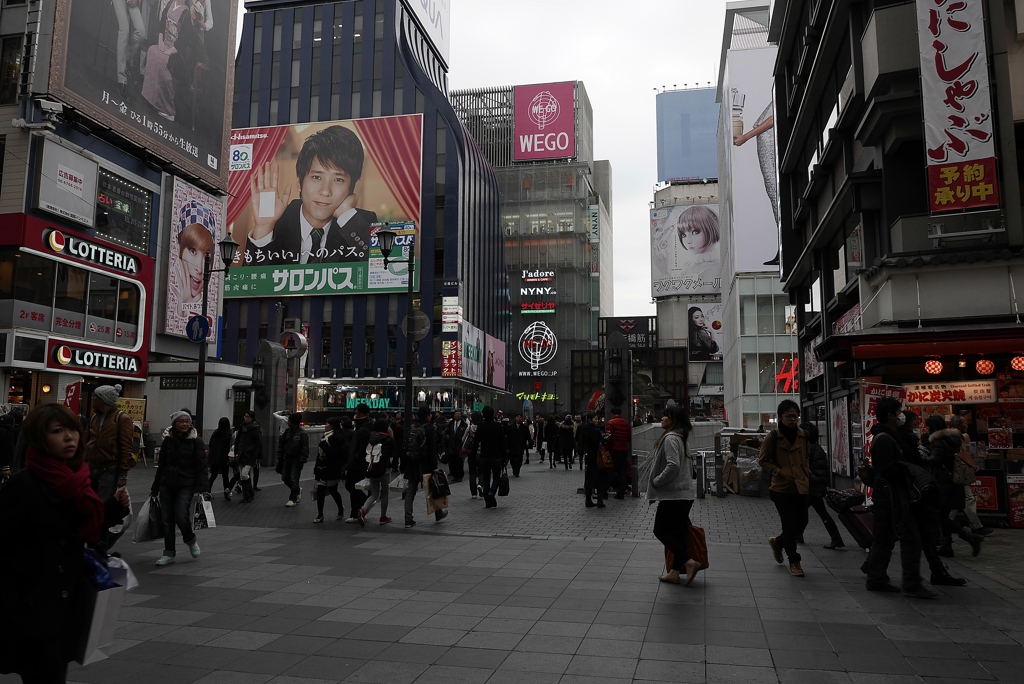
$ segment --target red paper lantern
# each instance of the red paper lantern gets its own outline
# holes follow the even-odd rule
[[[943,364],[938,360],[933,359],[926,361],[924,367],[927,373],[931,374],[936,375],[941,373],[943,369]]]
[[[1011,361],[1011,368],[1016,371],[1024,371],[1024,356],[1015,356]]]
[[[995,369],[995,365],[992,361],[985,359],[980,359],[976,364],[976,370],[979,374],[984,375],[988,375],[993,373]]]

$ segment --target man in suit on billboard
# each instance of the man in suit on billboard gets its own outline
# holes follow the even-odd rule
[[[310,136],[302,145],[296,163],[300,199],[291,200],[291,184],[282,194],[278,192],[279,182],[278,169],[269,162],[256,170],[250,181],[251,205],[255,221],[247,240],[243,266],[354,262],[366,262],[369,256],[370,226],[378,220],[374,212],[356,208],[358,199],[353,191],[362,173],[364,154],[362,143],[353,131],[341,126],[331,126]]]

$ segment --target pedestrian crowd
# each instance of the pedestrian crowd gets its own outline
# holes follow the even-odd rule
[[[373,513],[380,525],[388,524],[391,492],[402,492],[405,528],[416,526],[417,492],[423,490],[427,513],[439,524],[447,518],[451,486],[468,479],[470,498],[493,510],[510,490],[510,478],[519,478],[533,455],[549,468],[582,469],[586,507],[604,508],[609,494],[620,500],[632,492],[631,427],[616,408],[607,422],[595,414],[509,418],[487,405],[467,416],[458,410],[449,418],[421,406],[407,426],[399,415],[375,414],[361,403],[352,414],[329,418],[322,438],[313,446],[299,414],[289,414],[286,429],[276,437],[276,469],[289,493],[285,506],[294,509],[302,500],[301,472],[312,455],[317,524],[323,524],[328,495],[337,507],[336,519],[364,526]],[[43,404],[23,418],[0,419],[0,520],[0,546],[19,551],[0,556],[0,580],[10,591],[0,626],[0,673],[20,673],[26,682],[64,681],[81,609],[87,565],[82,556],[89,549],[108,555],[123,530],[131,510],[125,484],[139,456],[132,419],[117,408],[120,386],[101,386],[94,391],[93,413],[87,420],[59,404]],[[928,563],[931,585],[962,586],[966,581],[951,575],[941,558],[953,556],[952,535],[958,535],[977,556],[988,533],[974,512],[963,459],[966,425],[932,415],[922,427],[919,417],[888,397],[875,403],[869,464],[859,474],[871,491],[870,532],[855,527],[864,522],[843,508],[839,518],[856,539],[870,539],[868,557],[861,567],[869,592],[900,592],[914,598],[936,598],[920,574],[921,557]],[[266,436],[252,411],[247,411],[236,429],[223,417],[206,447],[187,408],[173,413],[164,431],[150,496],[159,506],[165,544],[157,566],[175,563],[177,531],[194,559],[201,555],[191,513],[194,496],[207,496],[219,476],[227,502],[240,492],[242,505],[255,500]],[[800,405],[787,399],[778,405],[778,427],[764,434],[758,463],[770,477],[770,497],[778,514],[781,532],[767,539],[773,558],[795,577],[805,576],[799,551],[812,507],[831,538],[824,549],[840,549],[846,544],[827,508],[837,493],[830,488],[830,465],[813,423],[801,423]],[[689,520],[695,497],[696,468],[687,443],[692,426],[683,406],[667,406],[641,488],[656,510],[653,533],[665,547],[665,571],[659,581],[688,586],[708,563],[704,533]],[[897,587],[886,572],[897,541],[900,546],[902,581]],[[968,527],[955,523],[958,512],[967,515]],[[349,514],[339,487],[344,482]]]

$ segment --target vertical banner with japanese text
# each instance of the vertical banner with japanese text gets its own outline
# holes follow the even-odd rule
[[[922,95],[929,188],[929,207],[931,214],[1000,206],[984,20],[984,0],[917,0],[918,35],[920,52]]]

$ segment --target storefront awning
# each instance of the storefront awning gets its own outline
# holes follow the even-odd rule
[[[910,358],[1008,353],[1024,353],[1024,325],[989,325],[980,324],[969,326],[940,326],[917,328],[874,328],[829,336],[814,349],[818,360],[831,362],[886,358]]]

